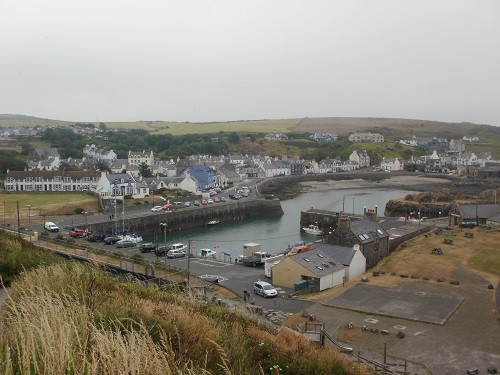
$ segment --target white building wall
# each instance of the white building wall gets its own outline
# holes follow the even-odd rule
[[[334,287],[343,283],[344,278],[346,270],[346,266],[342,268],[320,278],[320,291]]]
[[[366,259],[360,250],[358,243],[352,247],[356,252],[346,273],[346,281],[353,279],[365,273],[366,271]]]

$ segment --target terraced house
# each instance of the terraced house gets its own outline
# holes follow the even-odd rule
[[[75,171],[53,170],[12,171],[8,170],[5,177],[4,184],[5,190],[9,192],[73,192],[90,191],[95,189],[102,173],[98,171]]]

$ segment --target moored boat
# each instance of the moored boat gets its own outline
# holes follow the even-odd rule
[[[322,231],[319,228],[317,224],[312,224],[307,227],[303,227],[302,229],[307,233],[313,235],[322,235]]]

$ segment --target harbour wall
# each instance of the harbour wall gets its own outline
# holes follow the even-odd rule
[[[167,230],[172,231],[178,231],[207,225],[209,221],[217,219],[221,222],[233,221],[245,219],[252,217],[280,216],[284,214],[280,201],[276,199],[272,200],[260,199],[246,199],[241,201],[233,201],[202,206],[179,209],[174,211],[166,211],[158,213],[149,212],[136,213],[132,212],[125,215],[125,221],[121,216],[116,222],[112,219],[94,222],[91,224],[93,232],[100,232],[109,234],[115,232],[115,224],[119,231],[123,227],[128,231],[140,233],[142,235],[149,235],[157,233],[161,223],[166,224]]]

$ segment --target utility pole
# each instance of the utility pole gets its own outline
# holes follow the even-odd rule
[[[342,211],[342,215],[345,211],[345,193],[343,196]]]
[[[18,229],[18,235],[20,238],[20,218],[19,207],[19,203],[18,201],[16,202],[17,206],[17,213]]]
[[[188,290],[189,292],[190,284],[190,254],[191,244],[191,240],[188,240],[188,255],[187,253],[188,259],[187,271],[188,285]]]

